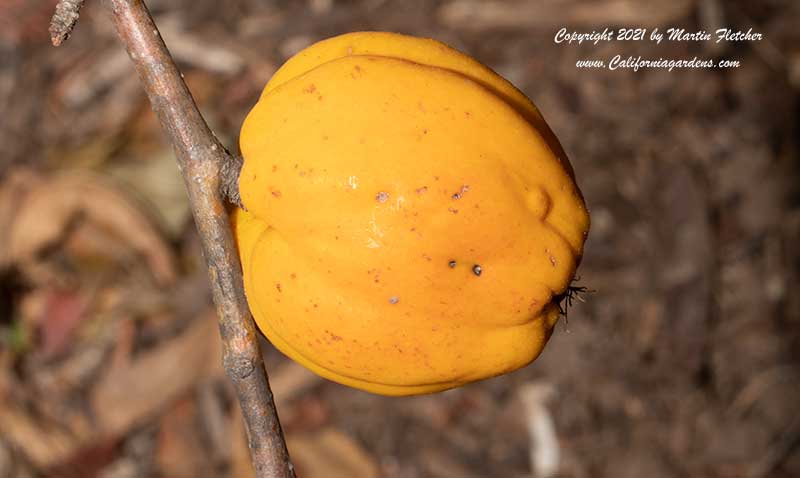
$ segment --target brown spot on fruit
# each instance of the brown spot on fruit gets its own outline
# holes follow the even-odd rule
[[[378,193],[377,193],[375,197],[376,200],[381,203],[385,203],[389,198],[389,194],[386,192],[382,191]]]
[[[457,192],[452,195],[452,199],[457,200],[462,198],[465,193],[469,191],[470,188],[469,185],[462,185]]]
[[[272,190],[271,193],[274,197],[279,198],[283,195],[282,194],[281,191],[277,190]]]
[[[332,340],[337,341],[342,341],[343,339],[341,336],[337,335],[326,329],[325,332],[325,333],[329,335]]]
[[[529,304],[528,309],[529,312],[535,312],[539,307],[539,301],[536,299],[532,299]]]
[[[317,89],[315,85],[312,83],[313,84],[309,84],[303,91],[306,93],[314,93],[316,90]]]

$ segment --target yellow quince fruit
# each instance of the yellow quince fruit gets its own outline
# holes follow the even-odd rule
[[[439,42],[391,33],[364,32],[347,34],[316,43],[294,56],[275,73],[242,126],[240,144],[244,163],[238,183],[245,211],[237,211],[234,222],[249,306],[260,329],[280,351],[322,376],[349,386],[385,395],[408,395],[435,392],[512,371],[531,362],[541,353],[560,315],[556,298],[568,288],[580,259],[590,220],[564,151],[534,105],[511,84],[475,60]]]

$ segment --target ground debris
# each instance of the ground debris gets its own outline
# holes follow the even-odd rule
[[[800,296],[791,292],[800,279],[800,210],[798,188],[797,102],[800,91],[800,15],[790,0],[766,2],[683,0],[652,5],[634,0],[415,1],[377,0],[290,2],[243,1],[227,9],[210,0],[149,3],[198,103],[222,143],[234,153],[240,125],[266,82],[286,57],[332,32],[368,29],[400,31],[441,39],[480,58],[531,97],[567,151],[593,219],[580,270],[580,285],[596,291],[569,310],[569,328],[557,327],[546,350],[534,364],[515,373],[436,395],[390,400],[331,384],[263,344],[273,390],[298,470],[305,476],[520,476],[551,473],[568,478],[662,476],[799,476],[797,411]],[[0,476],[95,476],[108,478],[136,476],[253,476],[237,402],[223,376],[216,323],[210,304],[206,272],[174,159],[99,2],[88,3],[68,46],[55,50],[47,44],[47,23],[56,1],[0,1],[0,104],[5,113],[0,130]],[[677,24],[692,30],[751,25],[766,37],[751,48],[721,48],[683,43],[620,42],[572,47],[552,43],[559,28],[586,31],[632,27],[663,30]],[[607,71],[575,68],[578,59],[609,59],[615,55],[649,58],[736,57],[738,69]],[[449,279],[462,271],[481,283],[514,258],[504,258],[474,277],[475,257],[443,257],[438,265]],[[469,217],[471,193],[458,181],[444,191],[454,203],[449,218]],[[386,207],[393,184],[379,183],[367,198],[367,206]],[[559,391],[555,399],[530,402],[530,383]],[[405,186],[415,199],[429,198],[430,176]],[[397,293],[399,310],[414,306],[394,288],[381,301]],[[530,430],[538,440],[531,455]]]

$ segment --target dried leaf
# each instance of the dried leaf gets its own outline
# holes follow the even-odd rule
[[[134,71],[130,59],[124,50],[115,47],[111,47],[104,51],[98,52],[77,62],[59,81],[55,88],[58,95],[63,103],[70,108],[80,108],[95,100],[105,91],[114,86],[123,78],[131,76]]]
[[[151,220],[120,186],[108,179],[94,174],[73,172],[56,176],[40,182],[29,189],[22,204],[11,225],[8,241],[10,260],[24,266],[36,262],[39,251],[59,242],[72,221],[82,216],[88,221],[95,223],[114,234],[121,244],[125,244],[144,257],[155,279],[161,284],[169,284],[175,280],[176,272],[172,252]]]
[[[217,73],[232,75],[238,73],[246,66],[240,55],[231,49],[224,46],[218,42],[212,42],[201,36],[191,34],[185,30],[178,17],[174,16],[162,16],[157,19],[161,33],[177,61],[185,63],[195,67]]]
[[[270,372],[269,377],[272,391],[275,396],[276,404],[279,410],[293,400],[311,388],[322,382],[322,378],[295,362],[288,361],[277,369]]]
[[[242,412],[238,402],[234,402],[233,409],[229,422],[231,450],[230,474],[231,478],[252,478],[256,475],[253,467]]]
[[[218,373],[221,349],[215,313],[208,313],[201,319],[194,322],[186,331],[163,345],[150,349],[131,360],[132,334],[121,334],[121,342],[109,367],[89,394],[88,404],[92,412],[91,420],[74,417],[59,426],[35,418],[20,404],[6,396],[0,397],[4,403],[0,410],[0,429],[3,433],[3,439],[11,443],[39,469],[46,469],[69,462],[80,451],[91,447],[99,440],[110,440],[124,435],[133,427],[147,421],[199,383]]]
[[[326,402],[314,395],[310,395],[301,398],[295,403],[290,406],[281,408],[281,420],[283,427],[288,433],[305,432],[318,429],[328,422],[330,414],[329,408]]]
[[[9,171],[0,186],[0,268],[7,268],[12,259],[9,244],[13,224],[16,217],[25,200],[28,191],[41,181],[40,176],[26,168],[17,168]]]
[[[298,471],[298,475],[307,478],[349,478],[355,477],[364,478],[377,477],[379,469],[373,458],[349,437],[336,429],[328,427],[315,433],[298,435],[287,437],[287,444],[289,452]]]
[[[170,150],[163,149],[150,155],[147,160],[133,161],[109,166],[106,171],[112,176],[120,180],[133,190],[156,212],[162,227],[171,238],[177,237],[185,227],[190,214],[190,206],[181,174],[176,165],[174,153]]]
[[[156,462],[162,476],[189,477],[196,477],[211,476],[214,470],[207,451],[198,432],[198,411],[194,400],[188,399],[181,401],[162,418],[156,453]]]
[[[154,415],[165,405],[178,397],[201,380],[205,379],[215,363],[221,360],[218,356],[213,356],[208,351],[220,348],[214,343],[219,342],[216,317],[213,313],[194,323],[182,335],[151,351],[129,364],[112,365],[91,393],[90,402],[102,429],[113,434],[122,433],[134,425]]]
[[[38,322],[41,342],[39,350],[44,358],[52,357],[64,352],[70,344],[74,332],[85,315],[87,301],[75,291],[51,290],[46,297],[42,317]]]
[[[23,407],[2,396],[3,406],[0,406],[0,427],[4,440],[9,442],[37,467],[43,469],[53,464],[65,461],[80,448],[79,440],[67,430],[34,420]]]

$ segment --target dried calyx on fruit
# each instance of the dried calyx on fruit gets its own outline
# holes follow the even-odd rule
[[[348,34],[319,42],[298,53],[276,72],[243,125],[240,143],[245,162],[238,181],[245,211],[237,210],[234,223],[249,304],[258,326],[279,350],[326,378],[371,392],[394,396],[434,392],[516,370],[534,360],[544,347],[559,316],[559,301],[574,277],[589,227],[589,216],[564,151],[534,105],[511,84],[475,60],[439,42],[389,33],[366,32]]]

